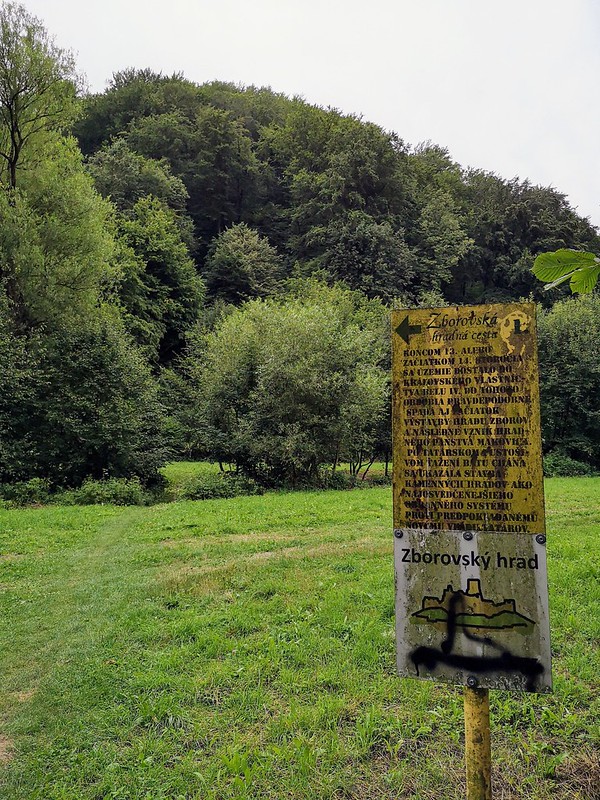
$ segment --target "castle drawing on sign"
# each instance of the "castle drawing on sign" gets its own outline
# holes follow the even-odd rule
[[[484,629],[513,629],[521,633],[529,633],[535,622],[517,611],[515,599],[505,599],[499,602],[483,597],[480,579],[468,579],[466,591],[453,589],[452,585],[448,585],[444,590],[441,597],[423,596],[421,608],[411,615],[411,623],[428,623],[445,628],[450,624],[457,627]]]

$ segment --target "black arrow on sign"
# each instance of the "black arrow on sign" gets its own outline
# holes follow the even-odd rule
[[[408,344],[411,335],[421,333],[422,327],[419,325],[410,325],[408,315],[405,318],[395,330],[396,333]]]

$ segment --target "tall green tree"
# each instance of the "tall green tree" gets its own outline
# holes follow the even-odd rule
[[[242,222],[225,230],[213,241],[205,263],[204,273],[209,297],[237,305],[246,300],[257,297],[265,297],[276,293],[282,289],[283,269],[282,258],[266,239]]]
[[[402,230],[395,230],[388,221],[377,222],[373,217],[361,211],[350,211],[346,217],[329,224],[323,235],[323,255],[315,262],[330,273],[335,280],[342,280],[350,287],[361,291],[369,297],[380,297],[388,301],[401,294],[410,294],[417,273],[415,257],[406,243]]]
[[[447,191],[435,190],[430,195],[420,214],[417,225],[417,240],[416,253],[420,267],[417,282],[421,291],[440,291],[444,285],[450,283],[459,264],[468,254],[474,243],[466,233],[464,222],[458,214],[452,197]]]
[[[159,160],[148,158],[133,151],[123,138],[119,138],[99,150],[87,160],[86,166],[94,181],[95,186],[102,196],[110,199],[119,211],[131,209],[137,201],[149,195],[156,197],[169,207],[180,212],[185,209],[188,193],[182,181],[171,173],[170,167],[165,158]]]
[[[130,212],[140,199],[154,197],[175,213],[175,218],[183,240],[192,254],[198,246],[193,231],[193,222],[187,212],[186,207],[189,196],[182,180],[172,174],[168,161],[164,158],[158,160],[146,157],[132,150],[123,138],[118,138],[89,157],[86,162],[86,170],[92,176],[95,187],[103,197],[107,198],[121,213]]]
[[[375,223],[388,223],[395,230],[401,229],[406,198],[405,184],[402,178],[404,159],[402,142],[394,134],[387,134],[375,125],[362,123],[355,118],[340,118],[333,115],[333,120],[327,120],[327,113],[320,110],[329,125],[328,129],[323,121],[317,129],[327,136],[323,152],[314,155],[312,160],[307,152],[296,160],[300,167],[293,170],[293,160],[288,173],[291,203],[290,219],[292,227],[290,246],[293,257],[305,261],[323,256],[323,232],[340,221],[345,221],[352,212],[359,212],[372,218]]]
[[[45,478],[57,486],[76,486],[87,478],[139,476],[144,482],[151,483],[157,479],[157,470],[170,455],[163,429],[164,411],[159,403],[156,384],[140,352],[133,347],[117,313],[105,308],[83,324],[75,320],[67,320],[50,332],[35,331],[27,336],[14,335],[4,306],[0,311],[0,354],[4,365],[0,375],[0,482]]]
[[[54,135],[37,144],[36,153],[40,161],[35,170],[24,172],[17,188],[0,193],[0,262],[5,290],[10,300],[14,321],[20,328],[59,323],[64,318],[83,318],[91,314],[118,279],[120,269],[114,257],[114,224],[111,206],[95,192],[90,177],[85,173],[80,155],[73,141]]]
[[[11,3],[0,6],[0,154],[5,162],[0,174],[0,353],[7,370],[0,383],[0,481],[44,477],[59,485],[76,484],[88,476],[137,474],[150,481],[168,454],[161,433],[162,411],[149,367],[125,330],[119,310],[113,302],[131,251],[118,239],[114,207],[97,193],[74,140],[65,133],[76,112],[73,60],[69,54],[55,46],[41,24],[21,7]],[[172,317],[180,312],[172,302]]]
[[[69,127],[75,117],[77,76],[72,55],[56,45],[40,21],[19,4],[4,1],[0,7],[0,185],[4,190],[0,203],[4,206],[5,227],[2,258],[0,262],[0,281],[10,300],[15,321],[20,325],[29,325],[29,319],[26,283],[27,259],[22,257],[26,249],[35,262],[39,262],[37,242],[29,240],[28,232],[36,227],[39,234],[39,217],[22,195],[16,195],[25,177],[29,177],[39,170],[47,173],[46,161],[61,133]]]
[[[3,179],[12,190],[16,187],[18,171],[31,161],[31,154],[35,152],[36,139],[49,131],[64,131],[75,118],[77,77],[74,59],[70,52],[56,46],[39,19],[29,14],[23,5],[5,1],[0,7],[0,154],[4,167]]]
[[[128,213],[118,218],[119,242],[124,248],[122,256],[125,263],[119,293],[128,328],[153,364],[167,364],[180,352],[185,342],[185,334],[196,320],[204,295],[204,282],[198,274],[180,232],[175,213],[156,198],[149,196],[139,200]]]
[[[198,238],[206,243],[232,224],[241,222],[255,195],[257,168],[250,138],[240,123],[228,111],[200,106],[192,120],[180,110],[141,118],[132,123],[127,134],[127,142],[133,150],[149,158],[167,160],[173,173],[183,181],[189,194],[187,208],[194,221]]]

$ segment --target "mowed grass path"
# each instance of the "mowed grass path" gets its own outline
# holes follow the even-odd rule
[[[0,797],[7,800],[47,800],[289,798],[463,800],[462,691],[425,682],[399,679],[395,676],[391,496],[389,488],[360,491],[286,494],[125,509],[111,507],[55,508],[0,511]],[[600,796],[600,652],[600,555],[600,478],[547,481],[548,541],[555,693],[537,696],[492,692],[492,734],[496,798],[592,800]]]

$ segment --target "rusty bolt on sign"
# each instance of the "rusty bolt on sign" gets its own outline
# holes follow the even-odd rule
[[[394,529],[394,536],[399,539],[403,537],[403,530],[401,529]]]

